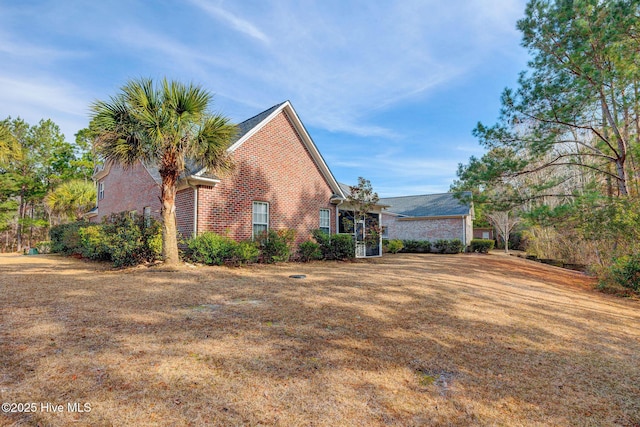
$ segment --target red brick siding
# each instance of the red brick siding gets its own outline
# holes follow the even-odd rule
[[[191,237],[193,232],[194,212],[194,189],[190,187],[177,192],[176,197],[176,216],[178,232],[184,237],[187,238]]]
[[[131,211],[135,210],[139,215],[143,215],[143,209],[146,205],[151,207],[152,216],[159,219],[161,206],[159,199],[160,192],[160,188],[142,164],[138,163],[133,167],[129,169],[124,169],[116,164],[112,166],[107,176],[97,182],[104,182],[104,198],[98,201],[98,216],[95,221],[100,222],[104,216],[114,213],[125,211]]]
[[[232,156],[236,165],[234,172],[226,176],[214,187],[200,187],[198,197],[198,232],[208,230],[227,235],[238,240],[252,238],[252,201],[269,202],[269,229],[293,228],[297,231],[297,242],[309,239],[311,230],[319,228],[319,209],[329,209],[331,218],[331,232],[335,233],[335,207],[329,203],[332,190],[315,164],[311,156],[284,112],[282,112],[234,151]]]
[[[389,239],[415,240],[428,240],[433,241],[443,239],[459,239],[468,244],[472,237],[472,230],[470,217],[460,218],[442,218],[401,220],[395,216],[383,214],[382,221],[387,230],[387,235]],[[466,221],[466,227],[463,225]]]
[[[487,232],[489,233],[489,237],[488,238],[492,240],[494,239],[494,233],[492,228],[474,228],[473,233],[473,238],[476,239],[483,239],[483,232]]]

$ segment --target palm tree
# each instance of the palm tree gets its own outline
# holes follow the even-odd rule
[[[57,215],[65,217],[65,219],[80,220],[83,214],[95,206],[96,194],[96,189],[93,183],[81,180],[71,180],[61,184],[47,194],[44,200],[47,207],[52,215]]]
[[[209,170],[220,173],[230,169],[232,165],[226,150],[238,130],[226,117],[208,112],[213,97],[209,92],[194,84],[185,85],[179,82],[163,80],[160,85],[154,85],[153,80],[144,78],[130,81],[122,87],[119,93],[108,101],[96,101],[92,106],[92,118],[98,132],[97,150],[104,159],[130,168],[139,161],[157,165],[161,179],[160,199],[162,204],[161,213],[163,225],[163,257],[166,264],[174,265],[179,262],[175,208],[176,184],[184,170],[186,159],[193,159]]]

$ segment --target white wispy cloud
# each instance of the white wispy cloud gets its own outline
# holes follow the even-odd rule
[[[264,43],[269,44],[270,40],[268,36],[253,24],[247,20],[239,17],[228,11],[220,7],[216,6],[205,0],[189,0],[189,2],[196,6],[211,16],[226,23],[234,29],[240,32]]]
[[[68,139],[72,139],[74,133],[78,130],[87,126],[89,113],[88,108],[91,98],[82,90],[67,82],[51,80],[45,77],[31,80],[0,75],[0,85],[3,89],[0,93],[0,117],[10,116],[15,117],[20,116],[31,124],[35,124],[41,119],[51,118],[55,117],[55,121]]]

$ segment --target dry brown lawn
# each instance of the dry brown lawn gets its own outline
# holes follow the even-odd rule
[[[640,422],[640,303],[593,292],[589,279],[581,274],[520,259],[491,255],[389,255],[377,260],[348,263],[325,262],[237,268],[185,266],[175,273],[145,267],[116,271],[105,265],[54,256],[0,255],[0,401],[36,404],[36,412],[0,413],[0,425],[63,426],[311,425],[315,426],[386,425],[495,425],[500,426],[609,425],[638,426]],[[91,411],[73,412],[66,405],[70,403],[88,403]],[[290,279],[291,274],[307,274],[306,279]],[[54,414],[55,405],[63,405],[63,411]]]

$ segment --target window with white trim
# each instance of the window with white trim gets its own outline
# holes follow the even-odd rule
[[[269,204],[266,202],[261,202],[253,201],[252,228],[252,237],[256,238],[259,234],[268,230],[269,220]]]
[[[319,229],[327,234],[330,234],[330,210],[326,209],[320,209],[319,214],[320,212],[319,220],[320,218],[319,225]]]
[[[102,200],[104,197],[104,182],[99,182],[98,185],[98,200]]]

